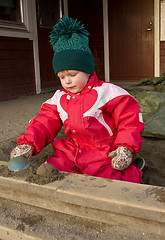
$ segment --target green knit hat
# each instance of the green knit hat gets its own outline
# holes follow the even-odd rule
[[[88,38],[89,34],[87,30],[85,29],[84,25],[80,25],[80,22],[77,22],[77,19],[75,20],[71,18],[64,16],[64,17],[60,19],[58,23],[54,26],[53,30],[51,33],[50,38],[50,42],[52,46],[55,53],[54,52],[53,61],[53,66],[55,74],[56,74],[60,71],[67,70],[77,70],[85,72],[90,74],[93,75],[94,67],[94,62],[92,54],[90,49],[89,48],[89,40]]]

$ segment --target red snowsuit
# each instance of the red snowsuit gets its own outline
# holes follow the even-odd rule
[[[95,72],[90,78],[84,89],[79,94],[73,94],[63,89],[56,91],[53,97],[44,103],[41,108],[40,112],[30,123],[27,127],[26,132],[18,138],[18,145],[25,143],[31,145],[33,149],[33,155],[38,153],[48,144],[53,141],[55,137],[60,130],[63,123],[65,129],[65,133],[68,138],[56,139],[52,145],[56,156],[47,158],[47,163],[51,164],[60,171],[64,171],[91,175],[106,178],[134,182],[140,183],[141,179],[143,173],[132,164],[123,171],[114,170],[111,166],[111,160],[107,154],[120,146],[124,146],[130,149],[134,153],[139,152],[142,143],[141,134],[144,128],[138,104],[134,98],[128,94],[128,92],[113,84],[98,80]]]

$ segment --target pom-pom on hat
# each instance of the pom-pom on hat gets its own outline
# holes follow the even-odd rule
[[[55,74],[56,74],[60,71],[67,70],[77,70],[85,72],[91,74],[89,75],[93,75],[94,67],[94,62],[92,54],[90,49],[89,48],[89,40],[88,38],[89,34],[87,30],[85,29],[84,25],[80,25],[80,22],[71,18],[64,16],[64,17],[60,19],[58,23],[54,26],[53,30],[50,35],[50,42],[52,46],[55,53],[54,52],[53,61],[53,66]]]

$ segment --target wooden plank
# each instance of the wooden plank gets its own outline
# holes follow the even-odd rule
[[[63,180],[58,181],[45,185],[39,185],[31,183],[18,179],[0,177],[0,197],[30,205],[37,207],[81,217],[109,224],[118,224],[136,229],[164,236],[165,234],[165,205],[164,200],[165,189],[161,187],[150,186],[118,181],[75,174],[67,174]]]

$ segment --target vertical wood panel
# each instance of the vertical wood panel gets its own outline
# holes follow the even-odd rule
[[[52,89],[60,85],[60,82],[54,72],[52,62],[54,53],[53,49],[50,44],[50,40],[49,36],[52,29],[50,29],[38,27],[38,34],[39,56],[40,66],[41,84],[41,88],[46,90],[47,89]]]
[[[57,0],[51,0],[47,1],[43,0],[36,0],[37,6],[36,5],[37,15],[37,23],[38,37],[39,53],[40,71],[41,83],[41,87],[42,91],[53,90],[60,86],[60,82],[56,75],[55,75],[52,64],[53,57],[54,53],[53,49],[50,44],[50,37],[49,37],[54,25],[56,24],[60,17],[59,1]]]

